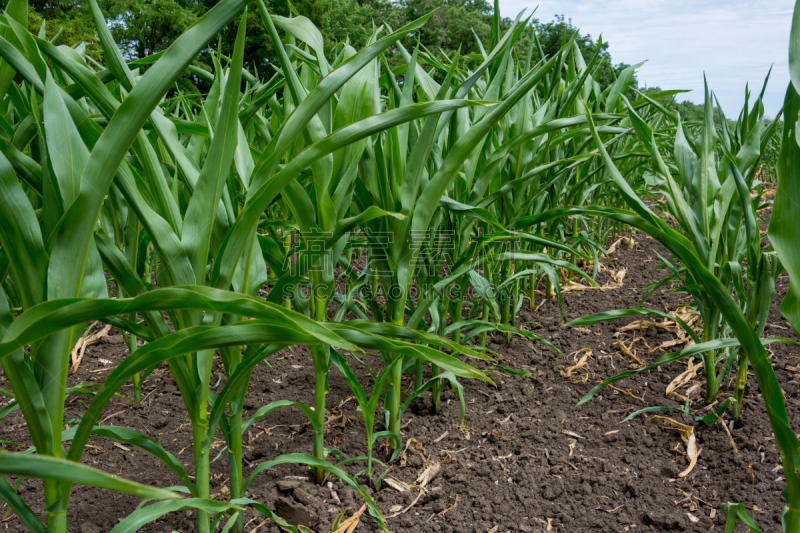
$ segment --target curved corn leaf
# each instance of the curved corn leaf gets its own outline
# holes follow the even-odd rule
[[[342,470],[327,462],[304,454],[285,454],[271,461],[262,463],[255,468],[250,475],[244,485],[246,489],[258,474],[275,466],[286,464],[302,464],[313,467],[322,469],[337,477],[344,483],[349,486],[354,490],[364,499],[370,514],[384,532],[388,532],[382,513],[372,499],[361,486],[346,473]]]
[[[626,309],[603,312],[578,318],[571,321],[564,325],[568,327],[585,326],[589,326],[604,322],[611,323],[621,318],[631,316],[656,316],[675,322],[680,325],[695,343],[701,343],[700,339],[691,327],[686,324],[680,317],[670,315],[666,313],[657,310],[641,308],[635,309]]]
[[[14,511],[26,527],[33,533],[46,533],[46,528],[39,518],[18,495],[16,490],[0,475],[0,498],[7,503],[10,509]]]
[[[51,300],[34,307],[21,315],[10,326],[0,342],[0,358],[15,350],[62,329],[110,315],[168,309],[184,309],[214,312],[222,312],[267,320],[274,320],[276,325],[281,323],[296,330],[319,336],[318,341],[327,344],[340,346],[352,350],[358,350],[355,346],[338,337],[326,328],[302,315],[254,297],[206,287],[193,286],[159,289],[131,298],[113,300],[77,299]]]
[[[678,352],[664,355],[654,362],[639,368],[623,372],[605,380],[596,386],[580,400],[576,406],[578,406],[588,401],[600,390],[608,385],[627,378],[642,372],[654,369],[667,364],[712,350],[726,348],[737,347],[741,345],[740,341],[734,337],[727,339],[717,339],[702,343],[692,345]],[[782,339],[776,338],[762,340],[763,344],[767,344],[774,342],[782,341]]]
[[[82,464],[72,461],[55,457],[31,454],[0,452],[0,472],[8,474],[30,477],[54,479],[98,487],[134,495],[141,498],[165,500],[182,498],[180,494],[167,490],[148,486],[114,476]]]
[[[187,509],[195,509],[204,511],[208,513],[222,513],[233,510],[242,510],[240,506],[232,502],[220,502],[198,498],[191,498],[180,500],[173,500],[158,502],[139,508],[126,517],[110,530],[111,533],[134,533],[144,526],[169,513]]]
[[[186,472],[179,460],[172,454],[163,448],[161,444],[156,441],[145,436],[139,432],[128,428],[113,426],[94,426],[92,429],[92,434],[124,442],[142,449],[160,460],[178,476],[181,481],[188,489],[190,493],[195,494],[195,486]],[[62,441],[71,440],[77,430],[76,426],[66,431],[62,434]]]
[[[795,82],[793,76],[793,84],[789,85],[784,106],[786,115],[786,123],[783,134],[782,145],[777,164],[778,188],[776,192],[768,232],[770,242],[776,251],[782,264],[789,274],[791,282],[786,295],[781,305],[781,311],[792,326],[796,334],[800,336],[800,237],[794,226],[800,215],[800,148],[797,136],[797,118],[800,111],[800,96],[795,87],[800,84],[800,77]],[[800,16],[800,4],[795,10],[795,16],[792,33],[794,39],[800,39],[800,28],[798,20]],[[800,54],[800,41],[795,49]]]

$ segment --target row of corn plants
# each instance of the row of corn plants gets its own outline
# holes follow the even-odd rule
[[[730,404],[732,424],[742,424],[742,402],[749,367],[755,374],[786,474],[786,486],[781,495],[786,499],[782,522],[784,531],[800,531],[800,465],[800,443],[788,419],[784,395],[764,346],[772,342],[799,343],[787,338],[762,338],[778,275],[787,271],[792,282],[780,308],[797,335],[800,330],[797,289],[799,241],[790,224],[800,205],[800,185],[796,173],[800,143],[796,134],[800,100],[797,89],[800,73],[797,69],[800,37],[800,3],[795,7],[789,56],[793,69],[782,112],[788,122],[781,135],[777,168],[778,186],[766,236],[760,233],[758,211],[767,206],[759,179],[761,158],[777,132],[777,119],[765,126],[762,99],[769,79],[751,107],[749,90],[743,108],[735,122],[727,119],[706,88],[704,117],[700,125],[689,125],[663,107],[656,106],[675,134],[665,136],[627,102],[629,123],[644,150],[651,155],[650,170],[645,177],[659,194],[658,203],[646,204],[604,147],[604,135],[587,109],[592,135],[603,158],[604,170],[618,186],[629,209],[624,210],[588,205],[582,212],[621,222],[654,238],[671,253],[670,259],[661,258],[668,275],[650,287],[638,308],[609,311],[573,320],[567,325],[589,325],[630,316],[656,316],[676,321],[693,341],[691,346],[679,352],[665,355],[654,362],[607,379],[592,389],[577,405],[590,400],[599,390],[621,379],[691,356],[701,356],[705,371],[706,405],[714,404],[723,387],[735,392],[716,409],[717,417],[693,417],[711,424]],[[692,296],[694,309],[702,318],[700,335],[679,318],[644,306],[656,289],[671,283]],[[753,532],[762,531],[742,504],[725,503],[721,505],[726,514],[725,533],[732,533],[739,520]],[[579,212],[568,206],[532,217],[526,224]],[[661,218],[651,209],[654,205],[662,210]],[[714,125],[715,108],[719,119],[719,127]],[[662,409],[654,406],[635,413]]]
[[[691,242],[699,260],[734,294],[752,326],[761,335],[766,324],[766,317],[773,299],[775,279],[780,272],[780,263],[758,228],[758,211],[763,207],[760,183],[757,179],[761,151],[774,135],[777,121],[763,128],[763,90],[750,109],[747,99],[737,121],[727,121],[721,107],[716,107],[721,127],[718,135],[713,116],[715,107],[710,92],[706,89],[704,121],[694,130],[680,121],[680,117],[663,110],[676,135],[661,145],[653,129],[632,106],[628,109],[630,124],[634,127],[643,148],[652,154],[652,173],[648,178],[664,200],[654,205],[663,207],[663,215]],[[662,258],[667,275],[649,288],[638,308],[606,312],[572,321],[571,325],[587,325],[628,316],[667,316],[663,312],[645,307],[647,301],[658,288],[673,283],[692,296],[694,308],[702,320],[702,333],[698,336],[680,317],[676,321],[696,343],[710,343],[735,336],[708,289],[676,255],[677,263]],[[740,349],[723,346],[700,354],[704,364],[706,388],[705,403],[712,404],[733,370],[737,369],[737,384],[733,404],[733,418],[738,424],[741,413],[741,401],[748,364]],[[668,161],[660,153],[665,150],[671,150]]]
[[[3,457],[7,473],[43,477],[47,514],[45,524],[6,486],[9,503],[32,530],[67,531],[66,511],[72,482],[82,482],[162,500],[179,499],[178,490],[192,497],[150,505],[127,518],[117,528],[128,531],[175,509],[196,508],[198,531],[211,531],[227,512],[232,529],[242,529],[241,506],[250,504],[271,518],[268,508],[242,498],[246,487],[261,470],[286,462],[312,465],[320,482],[324,472],[336,474],[367,496],[349,476],[326,461],[322,441],[328,361],[316,365],[318,383],[315,407],[282,400],[259,409],[258,418],[279,407],[295,407],[309,417],[314,436],[313,455],[282,456],[255,469],[248,480],[243,480],[241,435],[255,419],[241,419],[250,372],[262,360],[288,345],[307,344],[324,357],[332,347],[354,351],[373,350],[434,362],[454,375],[487,379],[481,372],[431,346],[481,358],[487,357],[421,332],[346,322],[325,326],[307,316],[320,317],[320,311],[302,313],[254,297],[268,277],[257,229],[269,204],[308,166],[325,169],[333,154],[386,128],[473,104],[456,99],[402,106],[388,113],[353,114],[355,107],[335,99],[380,53],[423,24],[424,19],[383,36],[361,51],[343,50],[337,63],[323,71],[324,79],[300,82],[291,63],[285,80],[262,84],[242,68],[245,30],[241,24],[230,59],[218,54],[211,90],[200,107],[163,100],[173,83],[221,28],[241,14],[245,2],[219,4],[162,55],[149,59],[145,74],[126,64],[96,3],[90,4],[109,70],[93,70],[80,53],[28,33],[25,26],[26,5],[11,5],[4,18],[3,58],[5,71],[8,134],[4,154],[3,248],[5,289],[3,362],[16,402],[24,414],[36,453]],[[179,387],[193,430],[194,476],[156,442],[135,431],[96,425],[104,406],[127,380],[137,381],[165,360]],[[80,425],[64,433],[63,408],[70,347],[88,322],[102,318],[130,334],[131,354],[98,389]],[[78,463],[90,434],[109,436],[142,448],[165,462],[183,484],[174,490],[153,489],[109,476]],[[232,502],[209,501],[210,444],[219,428],[227,440]],[[342,234],[370,217],[390,214],[375,208],[360,216],[321,221],[323,229]],[[217,395],[209,390],[216,349],[227,375],[227,384]],[[334,135],[320,123],[321,107],[345,116]],[[287,84],[282,110],[264,118],[264,109]],[[273,19],[262,4],[257,6],[277,45],[281,46]],[[113,279],[117,298],[109,299],[105,276]],[[370,501],[370,513],[383,525],[381,513]],[[278,24],[291,27],[291,20],[274,17]],[[19,174],[16,162],[28,168]]]

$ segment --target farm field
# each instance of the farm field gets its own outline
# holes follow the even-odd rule
[[[498,388],[469,381],[464,385],[468,412],[461,431],[455,395],[446,393],[442,415],[433,415],[430,401],[413,408],[404,419],[402,436],[417,439],[404,458],[387,476],[412,484],[427,462],[442,461],[441,469],[425,496],[404,513],[387,521],[391,531],[490,531],[533,531],[546,529],[548,517],[556,530],[700,531],[723,530],[724,519],[718,504],[733,498],[755,511],[767,532],[780,524],[780,462],[757,388],[747,396],[748,423],[730,432],[738,453],[719,423],[697,428],[698,445],[703,452],[694,470],[686,478],[677,478],[687,465],[679,434],[644,416],[619,424],[629,414],[650,405],[681,407],[682,400],[664,397],[668,384],[688,368],[680,361],[625,381],[622,389],[642,399],[611,390],[599,401],[572,408],[595,381],[637,365],[613,344],[644,337],[636,353],[647,362],[655,358],[645,348],[675,339],[672,333],[651,327],[616,336],[622,324],[593,326],[585,331],[560,326],[557,304],[545,304],[534,315],[522,310],[520,320],[539,322],[538,330],[566,354],[588,348],[593,352],[586,371],[578,370],[571,380],[563,376],[576,361],[522,338],[494,339],[488,343],[512,367],[532,372],[529,378],[505,378]],[[192,436],[173,380],[163,371],[153,375],[142,385],[146,402],[136,407],[122,401],[106,408],[107,424],[134,428],[159,441],[178,458],[186,457]],[[298,467],[284,466],[257,480],[250,489],[251,497],[287,514],[285,518],[320,531],[329,531],[339,507],[327,486],[318,487],[304,479]],[[605,290],[565,293],[564,306],[567,320],[606,309],[634,306],[639,298],[634,290],[660,278],[647,272],[661,247],[646,237],[629,249],[624,244],[612,257],[617,267],[628,269],[622,287]],[[245,416],[278,397],[312,402],[306,384],[313,379],[313,370],[303,363],[310,353],[303,348],[276,353],[271,359],[272,368],[258,367],[251,385],[252,404],[245,404]],[[276,453],[302,453],[310,430],[290,414],[276,412],[261,420],[245,439],[248,466]],[[87,463],[146,484],[178,483],[178,478],[166,480],[156,460],[139,450],[119,448],[111,439],[92,437]],[[357,455],[366,435],[354,415],[354,402],[344,379],[331,378],[331,413],[326,439],[347,455]],[[116,496],[111,503],[97,488],[80,488],[74,493],[77,509],[73,523],[83,532],[111,530],[115,517],[130,514],[139,502],[134,496]],[[69,385],[92,380],[126,356],[123,338],[112,330],[100,343],[87,347],[85,359]],[[797,373],[791,347],[778,345],[773,349],[776,371],[791,397],[787,407],[790,417],[800,414]],[[410,506],[418,493],[400,493],[387,487],[375,496],[379,506],[387,517]],[[189,530],[193,525],[191,517],[175,512],[142,531]],[[212,492],[222,496],[227,488],[227,473],[221,461],[212,466]],[[332,488],[344,506],[357,506],[357,495],[339,482]],[[780,332],[790,327],[774,305],[769,314],[768,330]],[[73,400],[65,416],[78,417],[84,408]],[[675,309],[685,298],[670,296],[660,302]],[[24,494],[33,496],[37,484],[32,480],[21,485]],[[6,440],[24,439],[24,430],[5,432]],[[788,280],[779,277],[775,293],[784,294]],[[9,522],[9,531],[25,531],[17,520]],[[696,378],[678,390],[679,395],[698,382]],[[378,531],[368,522],[362,522],[358,529]],[[615,281],[605,273],[597,277],[602,283]],[[672,417],[687,424],[692,421],[680,413]],[[9,425],[24,422],[18,416],[7,418]],[[273,525],[266,524],[263,531],[280,531]],[[369,382],[367,372],[358,372],[359,378]]]
[[[386,20],[355,40],[332,38],[290,4],[282,16],[261,0],[221,0],[185,25],[166,48],[148,54],[116,40],[127,23],[107,17],[96,0],[85,5],[90,43],[51,30],[27,0],[9,0],[0,19],[0,487],[2,529],[40,533],[162,531],[203,533],[409,531],[500,533],[511,531],[800,531],[800,442],[795,431],[800,407],[800,141],[800,2],[795,9],[788,58],[791,81],[778,116],[765,115],[764,86],[745,88],[742,110],[723,110],[707,83],[702,106],[678,101],[681,89],[639,87],[636,65],[611,65],[605,46],[561,21],[544,27],[524,13],[503,19],[497,0],[465,50],[430,49],[430,28],[445,24],[437,10]],[[253,34],[268,46],[267,68],[257,65]]]

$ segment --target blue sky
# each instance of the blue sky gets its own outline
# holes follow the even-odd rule
[[[736,117],[743,103],[745,85],[749,82],[752,93],[759,93],[770,65],[774,65],[764,100],[766,115],[771,117],[780,109],[788,82],[788,44],[794,0],[770,0],[764,1],[724,0],[500,0],[501,14],[512,18],[525,7],[528,13],[538,5],[534,16],[544,22],[550,22],[555,14],[564,14],[576,26],[596,40],[601,33],[610,46],[613,61],[634,64],[647,59],[638,74],[639,84],[672,89],[691,89],[684,98],[700,103],[703,99],[703,72],[707,77],[710,88],[715,92],[726,115]]]

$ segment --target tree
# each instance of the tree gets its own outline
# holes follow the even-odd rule
[[[201,14],[202,7],[190,0],[102,0],[100,5],[106,16],[112,35],[128,61],[145,57],[166,49],[174,40],[188,29]]]
[[[688,100],[685,100],[679,103],[674,101],[673,107],[680,115],[683,122],[699,122],[703,120],[704,112],[703,105],[692,102]],[[716,120],[716,113],[715,116],[715,121]]]
[[[485,44],[488,40],[491,28],[492,14],[491,5],[485,0],[403,0],[397,4],[406,21],[412,21],[434,10],[434,15],[418,35],[413,36],[414,40],[419,39],[420,43],[435,55],[452,57],[459,48],[462,55],[479,52],[476,36]]]
[[[102,51],[97,42],[94,26],[88,8],[78,0],[29,0],[29,27],[31,31],[38,32],[44,22],[45,24],[45,37],[50,40],[57,36],[56,44],[66,44],[72,46],[85,42],[87,54],[97,61],[102,61]],[[5,9],[7,2],[3,0],[1,8]]]
[[[397,29],[407,21],[400,10],[389,0],[337,0],[332,2],[330,8],[321,18],[321,29],[325,28],[323,35],[326,39],[326,45],[332,47],[341,42],[349,42],[355,49],[359,49],[366,45],[368,40],[376,29],[381,25],[387,26]]]
[[[434,15],[421,31],[406,37],[405,46],[411,50],[419,44],[436,58],[453,57],[459,49],[466,67],[475,61],[469,54],[480,54],[479,38],[484,47],[489,42],[494,9],[488,0],[293,0],[264,0],[270,12],[283,16],[304,16],[317,26],[325,39],[325,46],[329,50],[347,41],[356,49],[363,47],[379,26],[398,28],[432,11]],[[146,57],[166,49],[182,33],[216,4],[218,0],[98,0],[114,38],[128,61]],[[80,0],[30,0],[30,27],[35,31],[46,21],[46,37],[51,40],[58,34],[55,44],[75,46],[85,42],[87,54],[102,64],[102,52],[98,44],[88,5]],[[275,57],[271,42],[256,10],[252,9],[248,14],[245,53],[247,67],[263,76],[271,76]],[[531,26],[545,55],[556,54],[564,39],[571,39],[578,31],[564,15],[556,15],[553,21],[545,23],[533,18]],[[629,65],[622,63],[614,66],[606,42],[600,43],[593,41],[590,35],[577,34],[577,42],[587,62],[599,53],[602,61],[594,77],[603,89],[613,82],[620,71]],[[224,53],[232,49],[236,28],[232,25],[222,31],[216,46]],[[516,61],[524,61],[533,35],[526,30],[521,35],[515,47]],[[178,84],[185,90],[208,90],[208,81],[189,75]],[[197,64],[208,70],[214,70],[209,51],[200,55]],[[389,54],[390,65],[395,66],[403,62],[399,56]],[[540,61],[541,55],[538,46],[533,46],[532,61]],[[513,23],[511,18],[503,18],[500,29],[504,31]],[[0,0],[1,8],[7,0]]]
[[[571,20],[562,15],[554,15],[554,20],[548,23],[541,23],[539,19],[533,19],[532,23],[536,32],[539,42],[545,55],[550,56],[558,52],[563,42],[572,38],[577,35],[576,41],[583,56],[587,63],[599,52],[602,63],[597,72],[593,75],[594,79],[603,89],[614,82],[618,73],[630,65],[623,63],[613,65],[612,59],[608,50],[609,42],[595,42],[589,34],[582,35],[578,33],[578,29],[573,26]],[[535,62],[541,59],[539,51],[535,50],[533,55]]]

